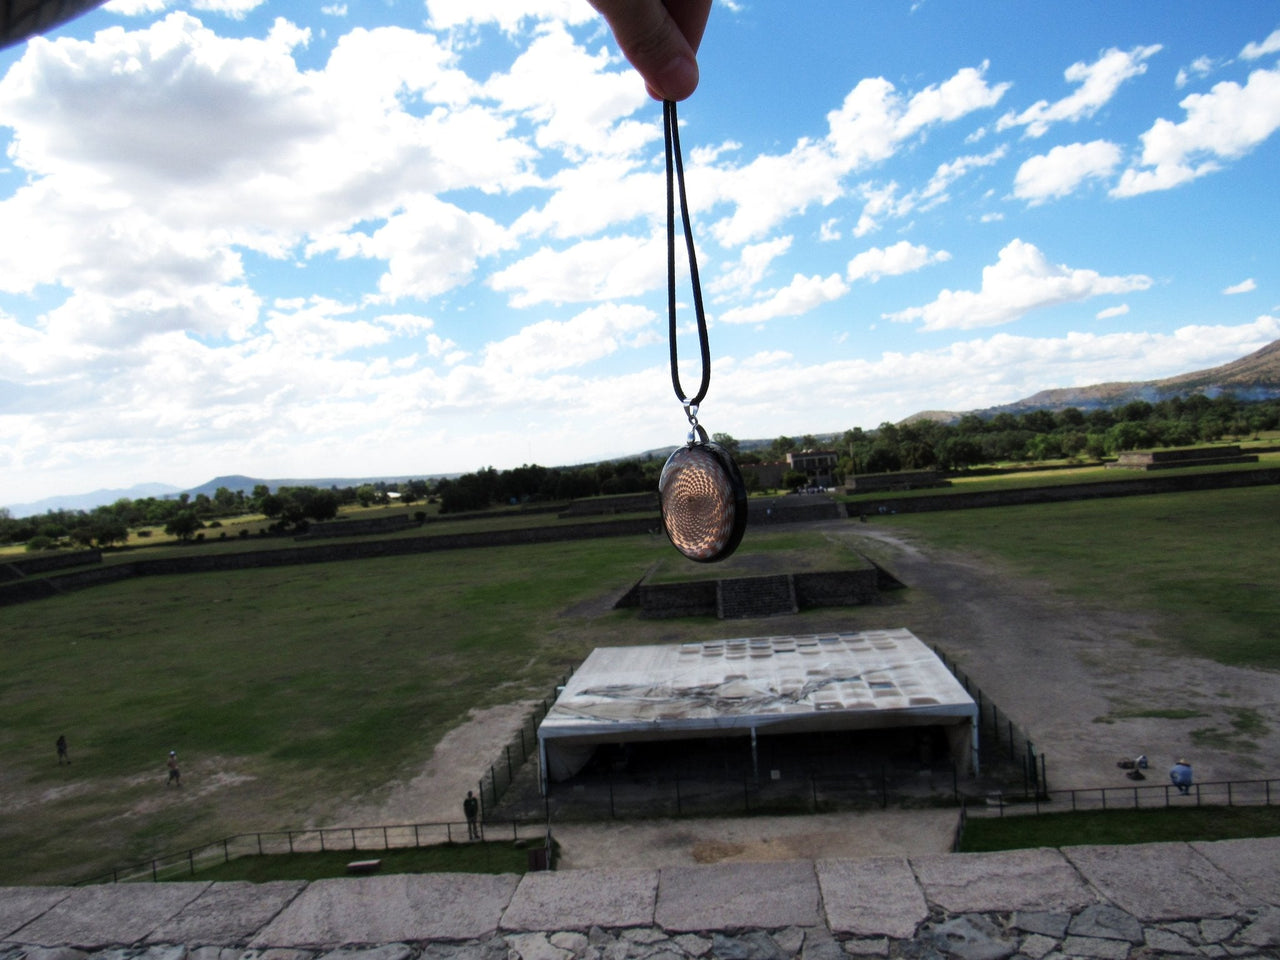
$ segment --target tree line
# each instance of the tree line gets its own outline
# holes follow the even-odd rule
[[[951,424],[928,420],[850,429],[838,436],[779,437],[767,444],[746,445],[724,432],[712,436],[742,464],[750,487],[754,475],[750,465],[785,459],[788,452],[826,448],[838,453],[837,480],[851,475],[925,469],[964,471],[980,464],[1071,459],[1096,460],[1130,450],[1189,445],[1230,437],[1243,438],[1280,427],[1280,400],[1245,401],[1228,394],[1212,397],[1196,394],[1154,402],[1136,400],[1117,407],[1084,411],[1074,407],[984,417],[969,413]],[[184,540],[225,518],[257,513],[267,517],[278,531],[303,529],[309,522],[331,520],[346,506],[395,501],[404,504],[436,500],[442,514],[489,509],[495,505],[566,501],[585,497],[655,491],[663,460],[652,456],[555,469],[529,464],[501,471],[491,467],[452,478],[384,482],[341,488],[255,486],[250,493],[219,486],[212,496],[202,493],[166,498],[123,499],[91,510],[52,510],[40,515],[17,519],[0,507],[0,543],[26,543],[31,550],[66,543],[102,547],[126,543],[132,531],[156,526]],[[805,482],[804,476],[793,473],[784,477],[784,486]]]

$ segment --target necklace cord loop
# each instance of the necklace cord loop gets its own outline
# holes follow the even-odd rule
[[[691,423],[696,426],[696,410],[708,391],[710,379],[710,359],[708,335],[686,193],[675,102],[664,99],[664,137],[666,168],[666,211],[668,296],[670,363],[673,386],[678,399],[685,407]],[[701,359],[701,382],[697,394],[691,398],[686,397],[680,381],[678,367],[675,252],[675,194],[677,185],[691,280]]]

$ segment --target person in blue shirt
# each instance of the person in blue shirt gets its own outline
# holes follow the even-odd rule
[[[1170,780],[1178,789],[1181,794],[1185,795],[1189,793],[1193,778],[1191,765],[1184,759],[1179,759],[1170,771]]]

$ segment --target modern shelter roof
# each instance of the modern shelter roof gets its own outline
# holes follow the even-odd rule
[[[104,0],[0,0],[0,48],[11,46],[52,28],[100,5]]]
[[[538,729],[542,741],[608,742],[744,734],[753,729],[768,733],[870,728],[976,720],[977,705],[936,655],[907,629],[747,638],[675,645],[597,648],[572,677]]]

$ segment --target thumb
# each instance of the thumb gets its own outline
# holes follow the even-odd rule
[[[697,87],[699,76],[694,49],[660,0],[589,0],[607,20],[624,55],[642,76],[650,95],[658,99],[682,100],[692,94]]]

